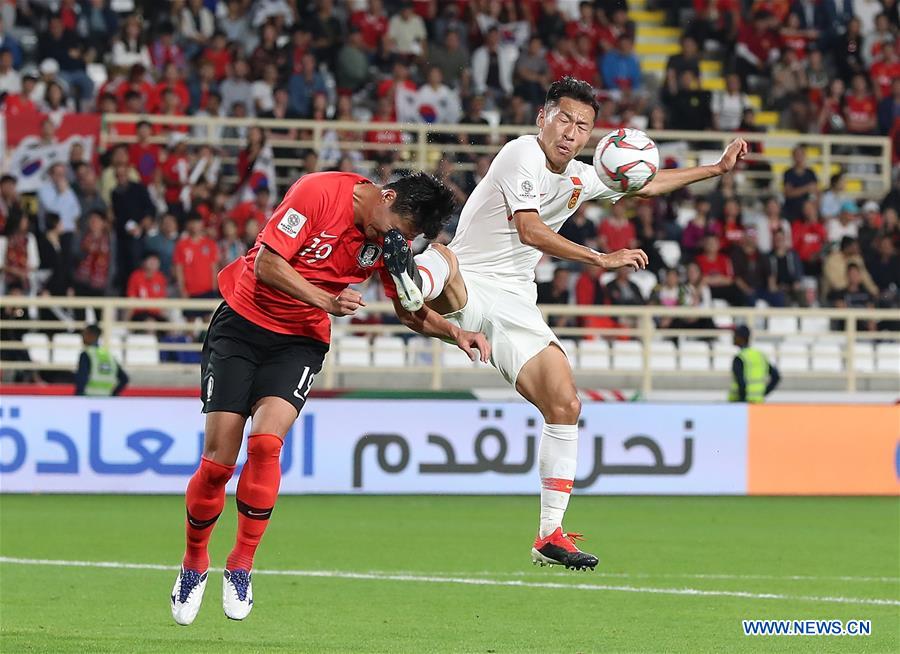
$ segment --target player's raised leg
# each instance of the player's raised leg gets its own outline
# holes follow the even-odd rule
[[[181,568],[171,595],[171,608],[173,617],[180,625],[188,625],[193,622],[200,608],[208,577],[209,560],[208,545],[212,531],[224,507],[225,499],[225,486],[234,473],[236,460],[242,439],[245,417],[235,413],[216,411],[207,414],[206,421],[204,451],[198,468],[190,480],[185,494],[186,516],[186,547]]]
[[[540,410],[545,420],[539,448],[539,469],[541,480],[541,506],[539,532],[532,549],[532,558],[535,563],[555,565],[559,564],[572,569],[593,569],[598,563],[597,557],[579,550],[574,542],[581,534],[563,532],[562,523],[574,483],[577,457],[578,423],[581,407],[568,359],[558,346],[551,344],[524,364],[516,380],[516,389],[528,400]]]
[[[247,446],[247,461],[240,475],[236,495],[236,502],[238,513],[238,526],[235,544],[227,560],[223,576],[223,610],[230,619],[241,620],[247,617],[253,606],[252,580],[251,573],[255,553],[271,517],[279,491],[281,478],[280,457],[284,436],[298,416],[298,411],[294,406],[282,398],[270,396],[261,399],[253,408],[252,424]]]

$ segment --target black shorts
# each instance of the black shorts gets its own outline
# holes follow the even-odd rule
[[[299,412],[304,405],[315,375],[321,371],[328,344],[302,336],[280,334],[258,326],[239,315],[223,302],[214,313],[203,345],[201,367],[201,398],[203,402],[203,412],[224,411],[249,416],[252,408],[262,397],[273,396],[281,398],[292,404]]]

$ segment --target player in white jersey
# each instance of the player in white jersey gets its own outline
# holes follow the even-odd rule
[[[573,542],[580,535],[562,532],[562,522],[575,476],[580,403],[568,357],[536,306],[534,270],[542,254],[612,270],[623,267],[644,268],[649,261],[644,251],[626,249],[604,254],[572,242],[556,233],[567,219],[587,200],[607,199],[614,203],[626,194],[606,188],[591,166],[574,160],[589,140],[599,107],[589,84],[567,77],[552,84],[537,119],[538,134],[517,138],[502,148],[464,206],[455,237],[448,247],[433,245],[405,266],[395,259],[389,267],[406,308],[414,309],[423,302],[463,330],[484,333],[492,346],[491,363],[541,413],[545,421],[539,451],[539,471],[542,485],[539,532],[531,552],[534,563],[558,564],[575,569],[593,569],[599,560],[593,555],[580,551]],[[683,186],[729,172],[748,149],[746,143],[738,138],[729,145],[716,165],[662,171],[635,195],[645,197],[666,194]],[[392,249],[385,244],[386,263]]]

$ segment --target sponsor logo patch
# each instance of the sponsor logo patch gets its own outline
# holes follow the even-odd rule
[[[277,225],[277,229],[281,231],[292,238],[296,238],[307,221],[307,217],[291,208],[285,214]]]

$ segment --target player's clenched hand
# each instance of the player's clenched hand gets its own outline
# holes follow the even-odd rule
[[[483,334],[475,332],[460,330],[455,342],[459,348],[466,353],[470,360],[475,361],[478,357],[481,362],[485,363],[489,362],[491,351],[490,345]]]
[[[742,138],[736,138],[728,145],[717,163],[718,168],[722,174],[729,172],[734,168],[738,160],[742,159],[748,152],[748,143]]]
[[[649,262],[647,254],[642,249],[621,249],[614,252],[600,255],[600,265],[607,270],[613,270],[625,267],[629,267],[635,270],[646,268]]]
[[[362,295],[357,291],[347,288],[346,287],[338,296],[331,299],[331,306],[326,308],[327,313],[337,316],[341,316],[354,315],[358,308],[366,306],[362,299]]]

